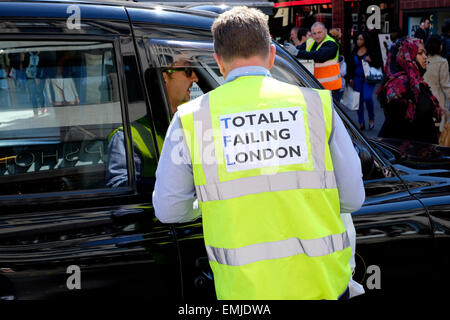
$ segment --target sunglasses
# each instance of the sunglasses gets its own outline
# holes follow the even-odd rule
[[[165,72],[169,74],[176,73],[174,72],[184,71],[184,72],[187,77],[191,77],[193,73],[193,69],[189,67],[184,67],[182,68],[166,69],[162,71]]]

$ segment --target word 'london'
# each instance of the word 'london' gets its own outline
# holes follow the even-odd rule
[[[178,312],[179,315],[205,315],[207,319],[213,312],[221,312],[222,315],[235,315],[239,316],[252,314],[255,315],[257,314],[262,315],[267,314],[271,314],[270,310],[268,305],[249,305],[245,304],[241,305],[229,305],[225,304],[221,306],[221,310],[217,309],[213,309],[213,307],[189,306],[186,303],[185,306],[179,307]]]

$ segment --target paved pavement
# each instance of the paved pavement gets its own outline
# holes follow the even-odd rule
[[[368,128],[368,115],[367,108],[364,107],[365,111],[364,115],[366,124],[366,129],[362,133],[367,137],[377,137],[380,130],[384,122],[385,117],[382,108],[381,108],[376,95],[376,92],[379,86],[380,85],[376,85],[374,90],[372,99],[374,104],[375,121],[375,125],[374,129],[370,130]],[[344,107],[343,109],[356,125],[359,128],[359,124],[357,111],[352,111]]]

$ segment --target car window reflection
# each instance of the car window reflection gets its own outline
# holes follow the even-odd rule
[[[105,165],[107,158],[106,149],[108,133],[122,122],[116,70],[112,44],[96,42],[32,41],[0,41],[0,189],[3,195],[105,188]]]

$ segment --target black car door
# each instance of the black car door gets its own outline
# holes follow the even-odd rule
[[[181,284],[177,251],[171,227],[160,223],[155,219],[150,201],[157,155],[155,145],[149,140],[149,156],[145,159],[136,149],[132,128],[138,122],[152,123],[144,95],[142,80],[128,17],[123,7],[80,5],[53,3],[12,3],[1,2],[0,7],[0,56],[4,62],[2,71],[6,81],[1,80],[0,119],[0,299],[87,298],[125,298],[158,299],[167,298],[178,300],[181,296]],[[138,163],[146,162],[146,176],[143,180],[136,174]]]
[[[407,294],[416,294],[432,287],[430,279],[433,269],[433,234],[428,213],[423,205],[410,191],[407,183],[401,178],[401,174],[395,168],[393,155],[385,149],[372,144],[360,133],[347,115],[342,110],[335,102],[335,109],[343,121],[358,153],[361,161],[366,198],[361,210],[352,213],[353,222],[356,232],[356,251],[354,255],[355,261],[350,262],[352,266],[356,265],[354,270],[353,279],[363,285],[366,293],[366,297],[396,295],[399,288]],[[274,77],[298,85],[319,88],[319,83],[296,61],[279,49],[276,66],[271,70]]]
[[[140,62],[144,75],[145,91],[150,102],[152,115],[154,119],[155,136],[160,139],[164,138],[172,116],[162,73],[160,54],[180,54],[188,59],[194,68],[199,80],[190,90],[190,99],[194,98],[217,86],[220,75],[208,69],[209,64],[215,64],[211,52],[211,34],[209,30],[210,19],[174,11],[164,10],[147,10],[128,7],[127,11],[131,19]],[[201,219],[191,223],[173,225],[174,235],[178,243],[182,268],[183,292],[184,299],[203,301],[215,299],[215,295],[211,273],[204,246]],[[203,48],[209,48],[207,57],[203,56]],[[185,27],[191,22],[200,28],[192,27]],[[163,145],[158,143],[159,153]],[[162,20],[165,24],[158,24]]]

